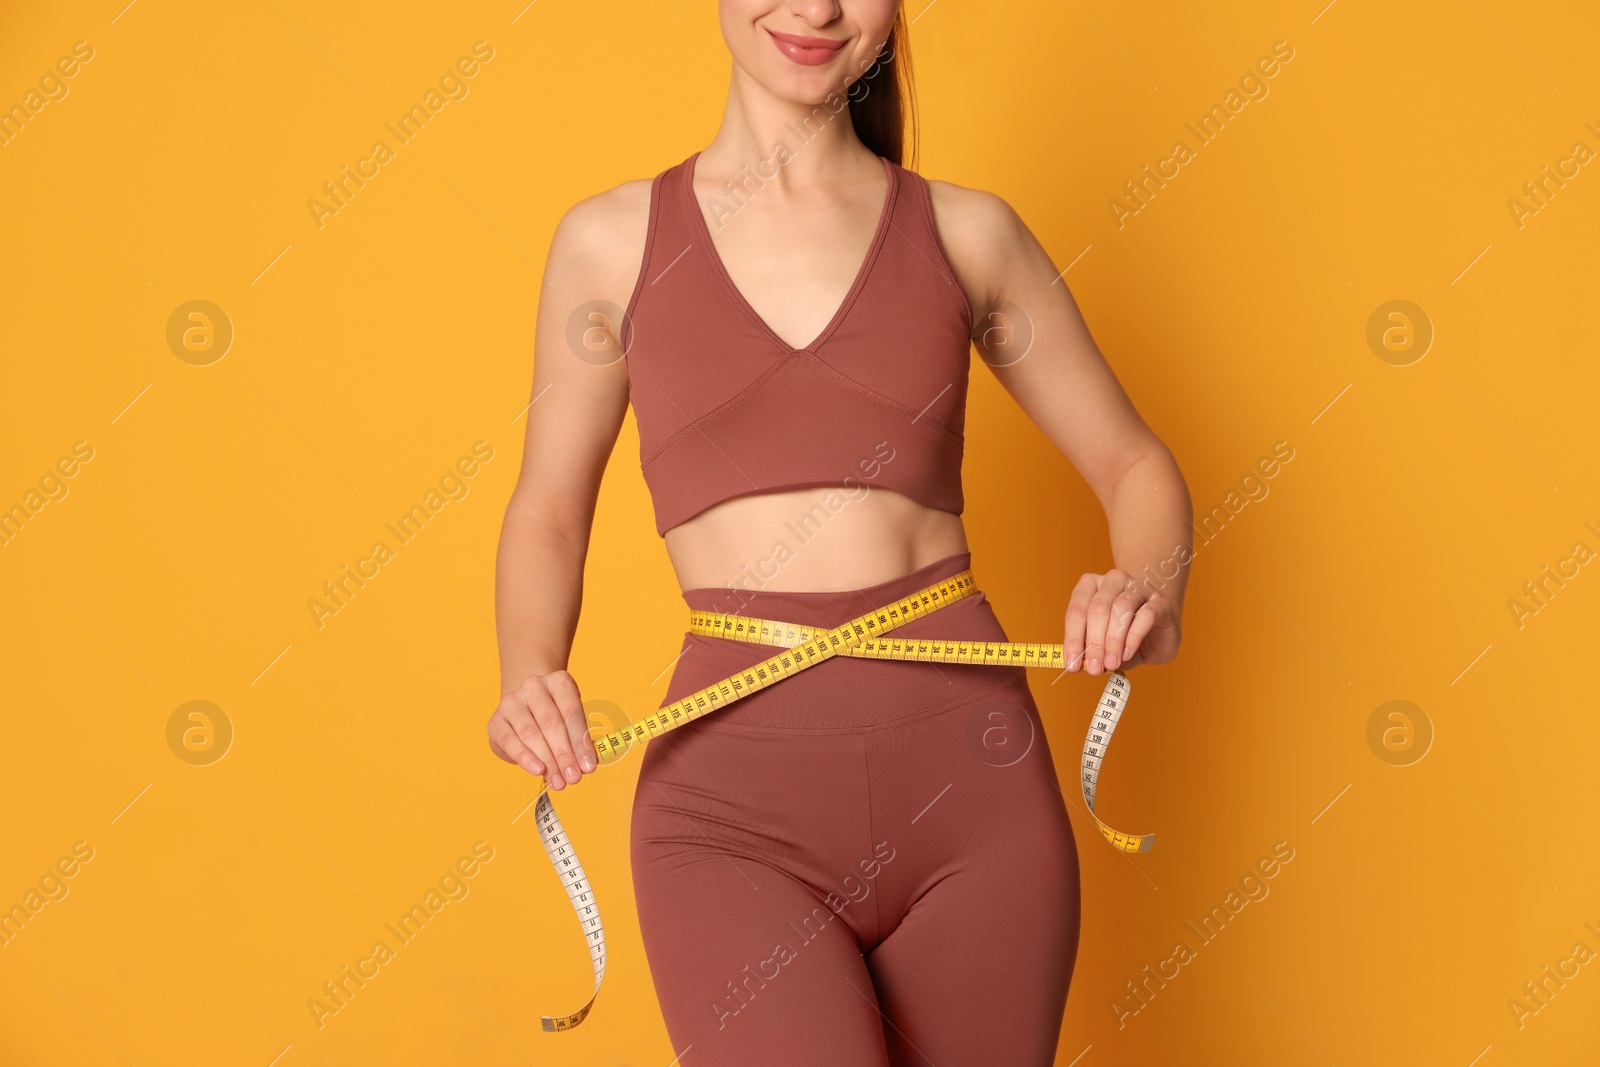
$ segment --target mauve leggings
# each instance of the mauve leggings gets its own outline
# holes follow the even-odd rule
[[[937,1067],[1044,1067],[1054,1060],[1079,935],[1079,873],[1075,841],[1043,728],[1022,668],[833,658],[649,742],[644,751],[631,820],[631,852],[636,900],[648,962],[668,1031],[684,1067],[931,1064]],[[877,586],[843,592],[686,590],[688,607],[728,611],[825,627],[839,624],[970,566],[964,551]],[[688,634],[663,705],[776,653],[774,647]],[[898,628],[899,635],[1009,640],[981,591]]]

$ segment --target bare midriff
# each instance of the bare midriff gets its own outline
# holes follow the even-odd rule
[[[880,584],[952,554],[968,551],[963,520],[955,513],[927,507],[892,489],[862,486],[852,488],[820,487],[750,494],[718,503],[666,532],[665,544],[681,588],[733,588],[782,591],[835,591]]]

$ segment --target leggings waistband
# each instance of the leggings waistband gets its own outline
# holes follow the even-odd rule
[[[971,552],[963,551],[939,559],[892,579],[856,589],[821,591],[759,590],[700,587],[683,590],[682,596],[689,609],[742,615],[746,617],[771,619],[815,627],[833,627],[957,574],[971,566]]]
[[[900,725],[913,726],[964,705],[990,701],[1016,709],[1033,707],[1022,668],[977,664],[926,663],[839,656],[746,697],[678,732],[700,738],[695,744],[710,744],[710,736],[784,731],[790,733],[848,733]],[[831,628],[969,569],[972,554],[966,550],[937,560],[895,578],[861,588],[833,591],[734,590],[710,587],[690,588],[681,594],[689,608],[777,620],[815,628]],[[776,654],[776,647],[689,633],[662,706]],[[896,629],[902,636],[984,641],[1008,641],[1008,637],[980,588]],[[674,733],[665,738],[669,748],[692,743]]]

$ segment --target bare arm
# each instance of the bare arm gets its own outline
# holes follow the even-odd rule
[[[1115,567],[1104,574],[1085,574],[1074,591],[1067,613],[1067,656],[1071,670],[1078,652],[1091,673],[1135,662],[1164,663],[1175,656],[1192,544],[1192,505],[1186,484],[1172,453],[1141,418],[1093,340],[1075,302],[1046,251],[1009,205],[998,196],[932,181],[934,208],[954,266],[974,308],[974,341],[1003,387],[1081,473],[1106,512]]]
[[[495,754],[549,780],[554,789],[573,782],[596,766],[578,686],[566,669],[581,605],[584,567],[600,483],[628,407],[628,375],[616,335],[620,327],[615,310],[625,306],[643,254],[649,183],[631,182],[578,204],[563,217],[552,240],[537,312],[534,367],[521,470],[505,513],[496,562],[496,608],[502,699],[489,724],[490,745]],[[569,341],[575,319],[579,343]]]

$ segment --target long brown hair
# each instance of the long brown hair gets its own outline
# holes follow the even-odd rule
[[[848,90],[850,116],[857,136],[872,152],[915,171],[917,150],[914,84],[908,47],[909,29],[903,3],[897,12],[892,30],[876,61]]]

